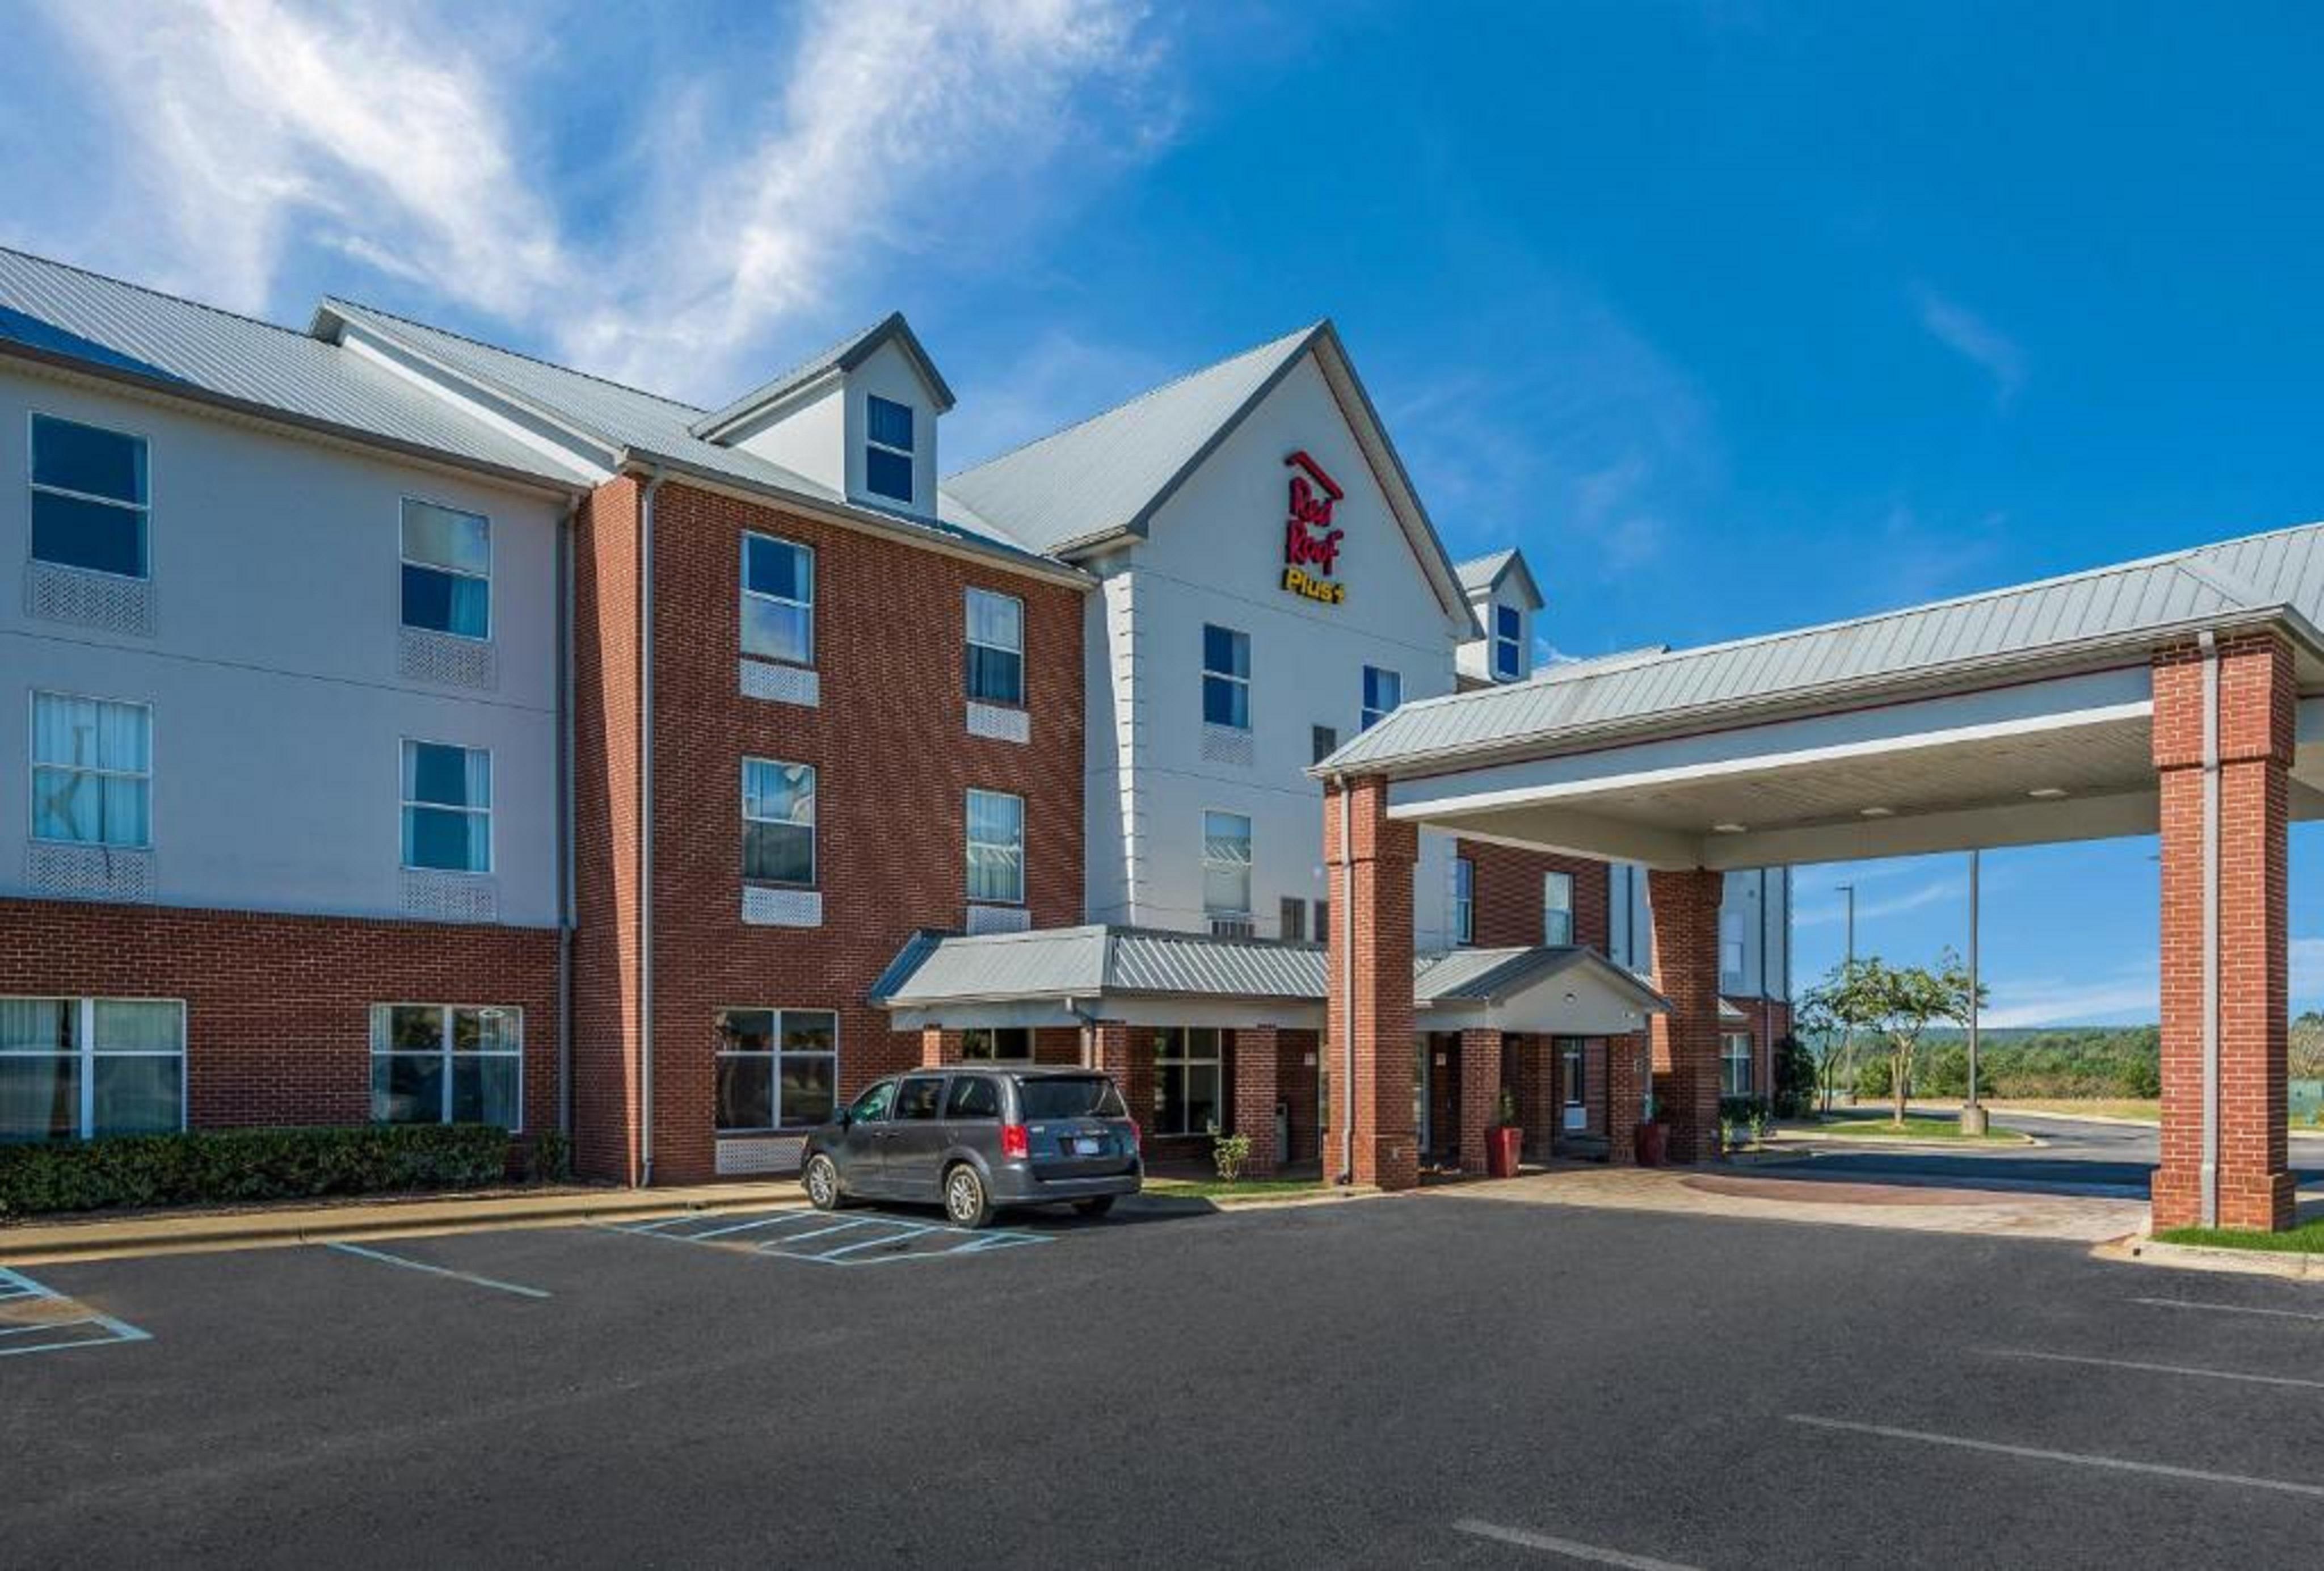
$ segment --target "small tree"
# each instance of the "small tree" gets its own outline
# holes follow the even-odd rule
[[[1968,1021],[1971,1009],[1971,986],[1966,968],[1952,949],[1945,949],[1934,969],[1918,966],[1891,966],[1875,956],[1840,965],[1809,996],[1810,1006],[1836,1021],[1866,1029],[1886,1047],[1894,1123],[1904,1123],[1913,1067],[1924,1031],[1937,1021]]]
[[[1832,977],[1802,997],[1794,1014],[1794,1031],[1809,1044],[1820,1105],[1803,1110],[1830,1114],[1834,1086],[1849,1069],[1847,1060],[1850,1048],[1853,1022],[1840,1018],[1837,997],[1832,993]]]

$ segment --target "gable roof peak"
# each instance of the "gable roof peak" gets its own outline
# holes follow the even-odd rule
[[[691,433],[706,440],[721,441],[725,435],[767,409],[829,375],[853,371],[882,347],[893,340],[914,366],[936,401],[939,414],[951,411],[956,400],[901,310],[895,310],[873,325],[849,334],[835,344],[695,422]]]

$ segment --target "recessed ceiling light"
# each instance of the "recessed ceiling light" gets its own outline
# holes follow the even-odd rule
[[[1895,809],[1883,806],[1868,806],[1859,809],[1859,816],[1868,818],[1884,818],[1895,815]]]
[[[1711,827],[1713,832],[1723,834],[1739,834],[1747,831],[1747,826],[1741,823],[1729,821],[1714,823]]]
[[[2069,794],[2065,788],[2052,787],[2032,788],[2027,793],[2030,798],[2042,800],[2051,800],[2063,798]]]

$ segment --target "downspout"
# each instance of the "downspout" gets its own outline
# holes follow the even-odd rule
[[[558,928],[556,983],[558,1018],[558,1130],[569,1142],[573,1131],[573,946],[575,932],[576,848],[575,744],[575,534],[582,502],[577,498],[567,514],[558,540],[558,605],[557,614],[558,816]]]
[[[653,1181],[654,1140],[653,967],[653,781],[654,523],[656,497],[666,475],[657,467],[642,490],[640,507],[639,635],[639,958],[638,1020],[641,1123],[639,1187],[650,1187]]]
[[[1342,1133],[1342,1164],[1337,1182],[1343,1186],[1353,1183],[1355,1090],[1355,1012],[1354,919],[1356,901],[1354,863],[1351,840],[1351,800],[1344,775],[1333,779],[1340,794],[1340,852],[1343,873],[1342,903],[1345,909],[1340,913],[1335,929],[1342,934],[1343,1041],[1343,1093],[1346,1109]]]
[[[2200,632],[2202,737],[2201,742],[2202,817],[2201,846],[2202,915],[2202,1138],[2200,1172],[2200,1222],[2205,1228],[2218,1225],[2220,1122],[2219,951],[2220,922],[2220,766],[2218,653],[2212,632]]]

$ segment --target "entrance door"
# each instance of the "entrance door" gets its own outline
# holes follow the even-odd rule
[[[1562,1038],[1557,1040],[1561,1072],[1562,1104],[1561,1128],[1567,1132],[1585,1131],[1588,1125],[1586,1097],[1586,1044],[1581,1038]]]
[[[1413,1095],[1414,1125],[1416,1151],[1424,1160],[1432,1152],[1432,1095],[1433,1077],[1431,1066],[1434,1043],[1432,1037],[1423,1033],[1416,1039],[1415,1051],[1415,1079]]]

